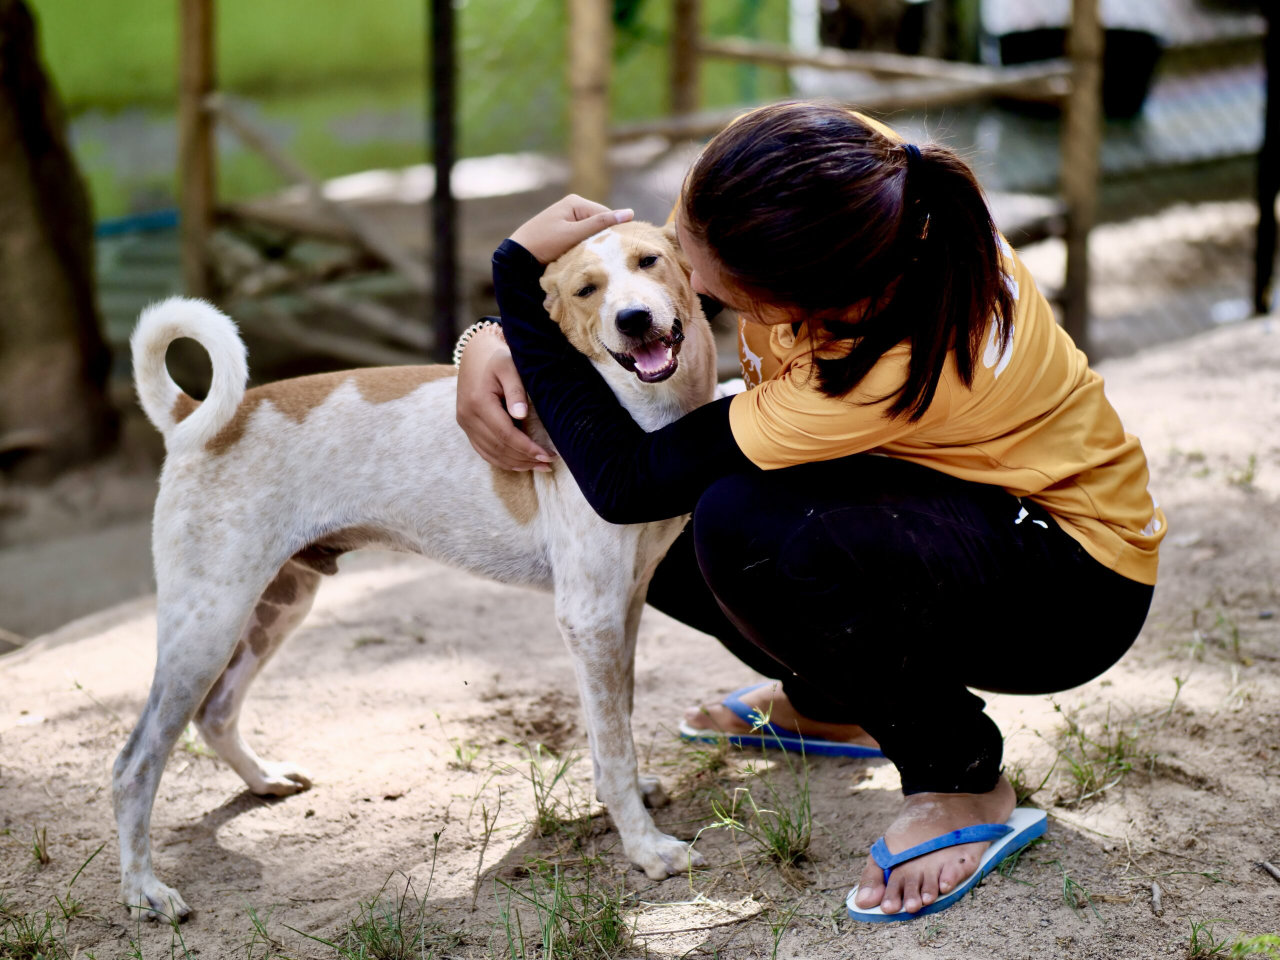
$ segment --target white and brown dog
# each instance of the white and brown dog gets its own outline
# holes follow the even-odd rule
[[[286,380],[245,391],[247,353],[232,321],[204,302],[171,298],[144,311],[131,340],[137,390],[145,413],[164,435],[167,450],[154,517],[153,547],[157,584],[158,654],[152,688],[141,717],[114,765],[113,794],[119,833],[123,899],[134,915],[184,917],[190,910],[179,894],[154,876],[150,851],[150,815],[165,763],[180,733],[193,718],[206,742],[259,794],[284,796],[310,787],[309,775],[291,763],[263,761],[241,737],[237,717],[251,681],[309,610],[322,574],[335,572],[339,554],[371,544],[419,553],[501,580],[554,590],[557,620],[574,658],[598,794],[613,816],[628,857],[654,879],[677,873],[702,860],[686,843],[658,831],[643,801],[658,786],[639,777],[631,730],[633,650],[649,577],[685,522],[682,518],[642,525],[612,525],[596,517],[562,463],[545,473],[512,473],[491,468],[472,449],[455,419],[456,370],[445,366],[372,368]],[[550,312],[576,348],[588,356],[638,423],[651,432],[710,399],[715,386],[714,343],[671,230],[633,222],[614,227],[581,244],[548,268],[542,281]],[[212,385],[204,402],[191,400],[171,379],[164,364],[167,346],[179,336],[199,341],[212,359]],[[594,285],[589,298],[572,295]]]

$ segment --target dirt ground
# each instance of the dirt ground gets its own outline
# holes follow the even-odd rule
[[[142,567],[152,475],[145,456],[126,457],[35,499],[10,490],[0,558],[1,627],[34,634],[30,609],[96,611],[106,598],[133,597],[47,634],[0,661],[0,918],[50,919],[69,956],[336,957],[335,943],[371,901],[402,902],[428,933],[426,956],[541,956],[533,900],[547,899],[560,865],[561,915],[613,903],[632,935],[619,957],[1136,958],[1188,955],[1193,925],[1211,921],[1216,939],[1280,932],[1280,884],[1257,865],[1280,862],[1280,567],[1280,440],[1280,328],[1267,320],[1244,322],[1101,365],[1112,401],[1148,451],[1156,493],[1170,520],[1154,608],[1136,648],[1102,679],[1053,698],[989,697],[990,710],[1007,734],[1006,765],[1051,815],[1047,839],[955,907],[932,918],[872,927],[847,921],[841,906],[864,853],[896,809],[897,777],[888,764],[815,758],[799,769],[761,755],[684,746],[673,733],[682,708],[750,681],[751,675],[709,639],[648,610],[638,649],[635,732],[643,767],[662,776],[673,801],[657,815],[666,831],[697,841],[710,867],[656,884],[627,866],[606,815],[591,801],[589,767],[574,681],[547,595],[501,586],[424,561],[381,554],[353,555],[321,592],[314,612],[257,683],[245,710],[245,734],[267,758],[299,761],[316,777],[312,790],[277,802],[256,798],[194,739],[177,747],[161,785],[152,828],[157,870],[197,911],[182,928],[130,923],[118,901],[118,856],[108,788],[109,768],[145,698],[154,657],[154,602]],[[774,811],[797,810],[806,785],[814,823],[807,857],[791,870],[777,867],[752,837]],[[99,529],[33,544],[32,529],[69,533],[84,516],[98,517]],[[716,826],[715,805],[733,802],[744,832]],[[1152,881],[1161,887],[1162,916],[1153,911]],[[59,901],[82,911],[66,922]],[[539,806],[552,815],[538,837]]]

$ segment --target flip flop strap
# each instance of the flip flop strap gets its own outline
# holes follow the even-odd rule
[[[751,726],[756,727],[760,714],[758,709],[747,704],[741,699],[741,695],[757,689],[767,684],[755,684],[738,690],[726,696],[722,701],[722,705]],[[770,721],[758,726],[758,730],[762,732],[780,739],[793,740],[798,738],[800,734],[775,726]]]
[[[1014,830],[1007,824],[980,824],[959,829],[934,838],[895,854],[889,851],[883,837],[879,838],[871,847],[870,854],[883,871],[883,880],[887,885],[892,869],[896,866],[934,851],[958,845],[975,842],[991,842],[1002,838]]]

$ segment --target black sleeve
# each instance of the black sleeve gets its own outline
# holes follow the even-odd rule
[[[572,347],[543,307],[544,294],[538,282],[544,267],[520,245],[506,239],[493,256],[493,276],[504,334],[528,394],[554,445],[594,510],[612,523],[636,523],[664,519],[691,512],[699,496],[714,480],[729,474],[758,469],[744,455],[732,437],[728,416],[730,397],[714,401],[651,434],[641,430],[587,359]]]

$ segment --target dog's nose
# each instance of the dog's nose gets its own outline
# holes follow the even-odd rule
[[[652,316],[649,310],[645,308],[627,308],[616,313],[615,324],[618,330],[624,335],[632,337],[638,337],[646,332],[652,326]]]

